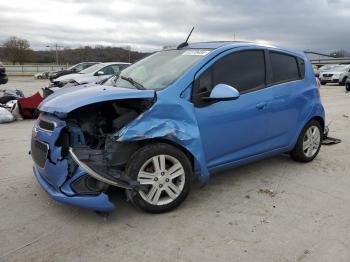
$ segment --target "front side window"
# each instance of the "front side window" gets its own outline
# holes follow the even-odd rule
[[[266,84],[265,77],[266,74],[264,50],[251,50],[249,51],[243,51],[230,54],[222,58],[201,74],[201,76],[194,82],[193,99],[195,104],[203,104],[201,100],[204,97],[208,97],[216,84],[227,84],[237,89],[242,94],[263,88]]]
[[[300,79],[299,71],[297,61],[297,59],[293,56],[281,53],[275,52],[270,52],[270,57],[273,77],[272,78],[272,84],[276,84]]]
[[[234,53],[223,58],[216,63],[213,68],[213,85],[222,83],[230,85],[234,87],[241,93],[245,93],[251,90],[259,89],[265,86],[265,66],[264,51],[243,51],[242,52]]]

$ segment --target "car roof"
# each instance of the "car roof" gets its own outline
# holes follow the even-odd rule
[[[263,47],[271,49],[275,49],[277,51],[282,51],[305,57],[304,53],[300,51],[288,48],[278,47],[273,45],[255,42],[243,41],[213,41],[209,42],[204,42],[190,43],[186,46],[182,48],[185,49],[214,49],[212,50],[219,49],[226,49],[242,47]]]
[[[106,65],[119,64],[125,64],[130,65],[130,63],[122,62],[104,62],[100,64]]]

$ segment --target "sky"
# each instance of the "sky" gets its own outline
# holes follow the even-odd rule
[[[303,50],[309,50],[326,53],[341,49],[350,50],[350,0],[152,0],[130,0],[126,1],[116,0],[100,1],[88,0],[0,0],[0,44],[12,35],[29,40],[32,48],[36,50],[45,50],[47,45],[57,44],[71,48],[89,45],[120,46],[131,46],[131,50],[148,51],[160,50],[163,46],[175,45],[184,41],[191,28],[196,26],[189,42],[201,41],[232,40],[254,41]]]

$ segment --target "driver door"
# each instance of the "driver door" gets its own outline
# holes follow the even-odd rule
[[[266,150],[267,137],[268,137],[266,124],[268,111],[267,110],[270,97],[269,91],[265,88],[266,84],[266,71],[265,54],[264,50],[244,50],[224,55],[202,72],[195,81],[193,87],[192,100],[195,107],[195,112],[200,132],[207,163],[209,168],[213,168],[262,153]],[[214,86],[221,83],[229,85],[235,88],[240,92],[241,96],[235,100],[223,101],[204,99],[205,97],[209,97],[210,93]]]

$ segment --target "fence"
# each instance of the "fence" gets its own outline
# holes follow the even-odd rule
[[[31,76],[37,73],[42,72],[47,72],[60,70],[65,69],[69,66],[67,65],[52,65],[38,64],[35,64],[31,65],[5,65],[7,74],[11,76]]]

